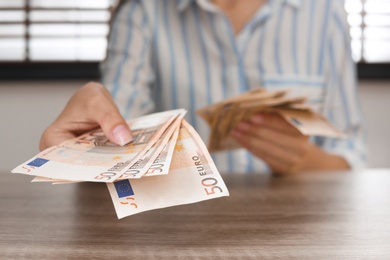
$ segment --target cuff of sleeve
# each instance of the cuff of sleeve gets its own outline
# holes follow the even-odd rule
[[[346,161],[349,165],[352,171],[353,170],[359,170],[367,168],[367,160],[365,154],[357,152],[358,151],[340,150],[335,149],[331,150],[328,150],[329,153],[340,156],[346,160]]]

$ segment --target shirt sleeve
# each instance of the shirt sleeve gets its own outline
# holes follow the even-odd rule
[[[148,18],[141,1],[132,0],[134,1],[123,1],[119,7],[113,19],[109,40],[106,60],[101,65],[102,84],[109,90],[119,110],[126,120],[149,113],[154,110],[154,104],[151,93],[151,85],[154,79],[154,74],[150,63],[151,47],[151,41],[152,35]]]
[[[332,11],[329,18],[330,28],[327,46],[329,54],[327,81],[327,90],[324,110],[324,114],[341,130],[346,134],[346,138],[340,139],[326,138],[322,140],[321,146],[327,151],[334,154],[342,156],[349,164],[352,169],[358,169],[366,166],[366,132],[364,127],[358,94],[357,84],[356,67],[352,58],[349,28],[346,17],[346,13],[343,5],[344,1],[335,0]]]

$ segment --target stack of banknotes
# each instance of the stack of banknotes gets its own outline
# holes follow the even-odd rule
[[[324,117],[316,111],[314,104],[307,103],[307,96],[290,95],[288,90],[268,91],[263,88],[258,88],[244,93],[238,96],[233,97],[203,108],[196,112],[208,123],[210,130],[211,128],[208,148],[210,152],[239,148],[240,146],[230,135],[231,131],[242,121],[248,121],[254,114],[261,113],[275,113],[281,116],[304,135],[325,136],[339,138],[345,136]]]
[[[141,212],[154,209],[197,202],[230,195],[206,147],[200,137],[190,124],[183,119],[186,113],[184,108],[147,115],[128,122],[134,137],[132,142],[124,146],[118,146],[110,142],[100,129],[90,132],[47,149],[14,169],[11,173],[18,173],[36,176],[32,182],[50,182],[56,184],[62,184],[80,182],[101,182],[106,183],[118,217],[121,218]]]

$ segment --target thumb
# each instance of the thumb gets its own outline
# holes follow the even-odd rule
[[[84,103],[85,105],[87,121],[94,122],[98,124],[102,129],[107,138],[112,142],[121,146],[122,146],[132,141],[133,137],[130,128],[120,113],[110,94],[101,84],[91,83],[83,87],[75,101],[76,105]],[[75,112],[80,114],[80,108]],[[75,119],[78,116],[74,115]]]
[[[133,140],[133,135],[132,137],[131,131],[129,127],[125,122],[125,124],[121,123],[121,124],[116,125],[108,136],[109,139],[113,142],[121,146],[123,146],[127,144]],[[111,134],[113,136],[109,136]]]
[[[117,109],[115,105],[105,109],[99,109],[99,113],[97,116],[96,120],[102,129],[107,138],[112,142],[121,146],[125,145],[133,140],[133,137],[130,128]]]

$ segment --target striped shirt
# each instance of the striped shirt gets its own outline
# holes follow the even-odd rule
[[[102,82],[110,91],[124,118],[133,118],[147,113],[185,107],[189,112],[186,118],[198,131],[206,143],[209,129],[203,120],[193,112],[197,109],[249,90],[261,87],[269,90],[290,89],[296,94],[309,96],[309,102],[322,104],[317,109],[349,137],[342,139],[316,137],[311,140],[330,153],[339,155],[346,159],[353,169],[365,165],[365,135],[362,129],[362,121],[356,86],[357,86],[355,68],[351,55],[349,32],[342,0],[268,0],[255,14],[238,35],[234,35],[232,27],[225,14],[210,1],[204,0],[135,0],[123,2],[114,19],[109,43],[107,59],[102,65]],[[268,168],[262,160],[252,156],[248,151],[242,149],[212,154],[220,172],[268,172]]]

